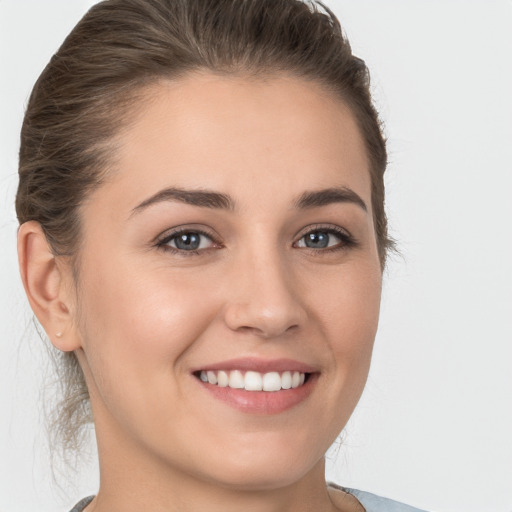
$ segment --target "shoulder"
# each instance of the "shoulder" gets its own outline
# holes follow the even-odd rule
[[[72,508],[70,512],[82,512],[89,503],[93,500],[94,496],[90,496],[86,498],[85,498],[80,501]]]
[[[342,487],[335,484],[329,484],[329,487],[343,491],[355,497],[364,508],[366,512],[426,512],[426,511],[386,498],[367,492],[349,488]]]

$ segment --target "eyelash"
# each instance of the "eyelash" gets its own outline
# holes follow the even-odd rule
[[[208,251],[212,249],[217,249],[222,247],[221,243],[214,234],[205,230],[197,228],[180,228],[166,234],[160,239],[156,243],[157,248],[161,249],[167,252],[181,256],[188,256],[199,255],[205,251]],[[185,234],[197,234],[208,238],[214,243],[214,247],[203,249],[184,250],[169,246],[168,244],[174,239]]]
[[[167,252],[187,257],[188,256],[200,255],[206,251],[222,248],[222,244],[213,233],[197,228],[181,228],[166,234],[155,243],[156,247]],[[342,242],[331,247],[322,248],[318,249],[305,247],[301,248],[317,254],[324,254],[351,248],[357,246],[357,242],[354,237],[342,228],[335,226],[330,226],[319,225],[309,227],[293,244],[294,248],[298,242],[302,240],[309,234],[319,232],[334,235],[339,238]],[[184,234],[196,234],[207,237],[213,242],[214,246],[209,248],[188,250],[180,249],[168,245],[171,241]]]
[[[319,232],[334,235],[339,238],[341,242],[330,247],[317,249],[304,247],[304,249],[309,249],[310,251],[320,255],[325,255],[325,254],[355,247],[357,243],[356,239],[349,233],[341,227],[335,226],[316,225],[314,226],[309,226],[307,229],[294,244],[294,246],[301,240],[309,234]]]

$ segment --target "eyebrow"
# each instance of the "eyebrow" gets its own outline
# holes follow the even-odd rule
[[[200,207],[229,210],[234,210],[234,201],[227,195],[222,193],[206,190],[190,190],[173,187],[161,190],[132,209],[131,215],[141,211],[154,204],[162,202],[173,201],[180,202]]]
[[[235,202],[229,195],[218,192],[207,190],[191,190],[173,187],[168,187],[156,193],[133,208],[130,216],[143,210],[152,205],[163,202],[172,201],[188,204],[195,206],[216,209],[229,210],[231,211],[235,209]],[[320,207],[335,203],[351,203],[357,205],[366,212],[368,211],[365,203],[359,195],[351,189],[347,187],[336,187],[313,191],[308,191],[303,193],[294,203],[295,209],[306,209]]]
[[[348,187],[336,187],[334,188],[329,188],[316,191],[309,191],[302,194],[295,203],[295,207],[299,209],[304,209],[320,207],[335,203],[351,203],[356,205],[363,209],[366,213],[368,210],[366,204],[358,194]]]

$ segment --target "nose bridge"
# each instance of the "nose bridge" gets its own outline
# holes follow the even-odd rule
[[[247,248],[240,254],[236,265],[237,269],[233,281],[234,290],[226,307],[226,322],[232,330],[249,330],[260,336],[267,337],[275,337],[301,325],[304,317],[304,312],[293,277],[293,271],[287,260],[285,252],[279,248],[278,244],[270,244],[268,239],[265,244],[255,244]]]

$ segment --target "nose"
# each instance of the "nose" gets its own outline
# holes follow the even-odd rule
[[[302,302],[302,297],[289,265],[277,254],[271,254],[266,253],[246,258],[246,263],[239,265],[231,281],[230,299],[225,307],[225,323],[233,331],[250,333],[262,338],[275,338],[296,330],[302,327],[306,317],[306,312]]]

